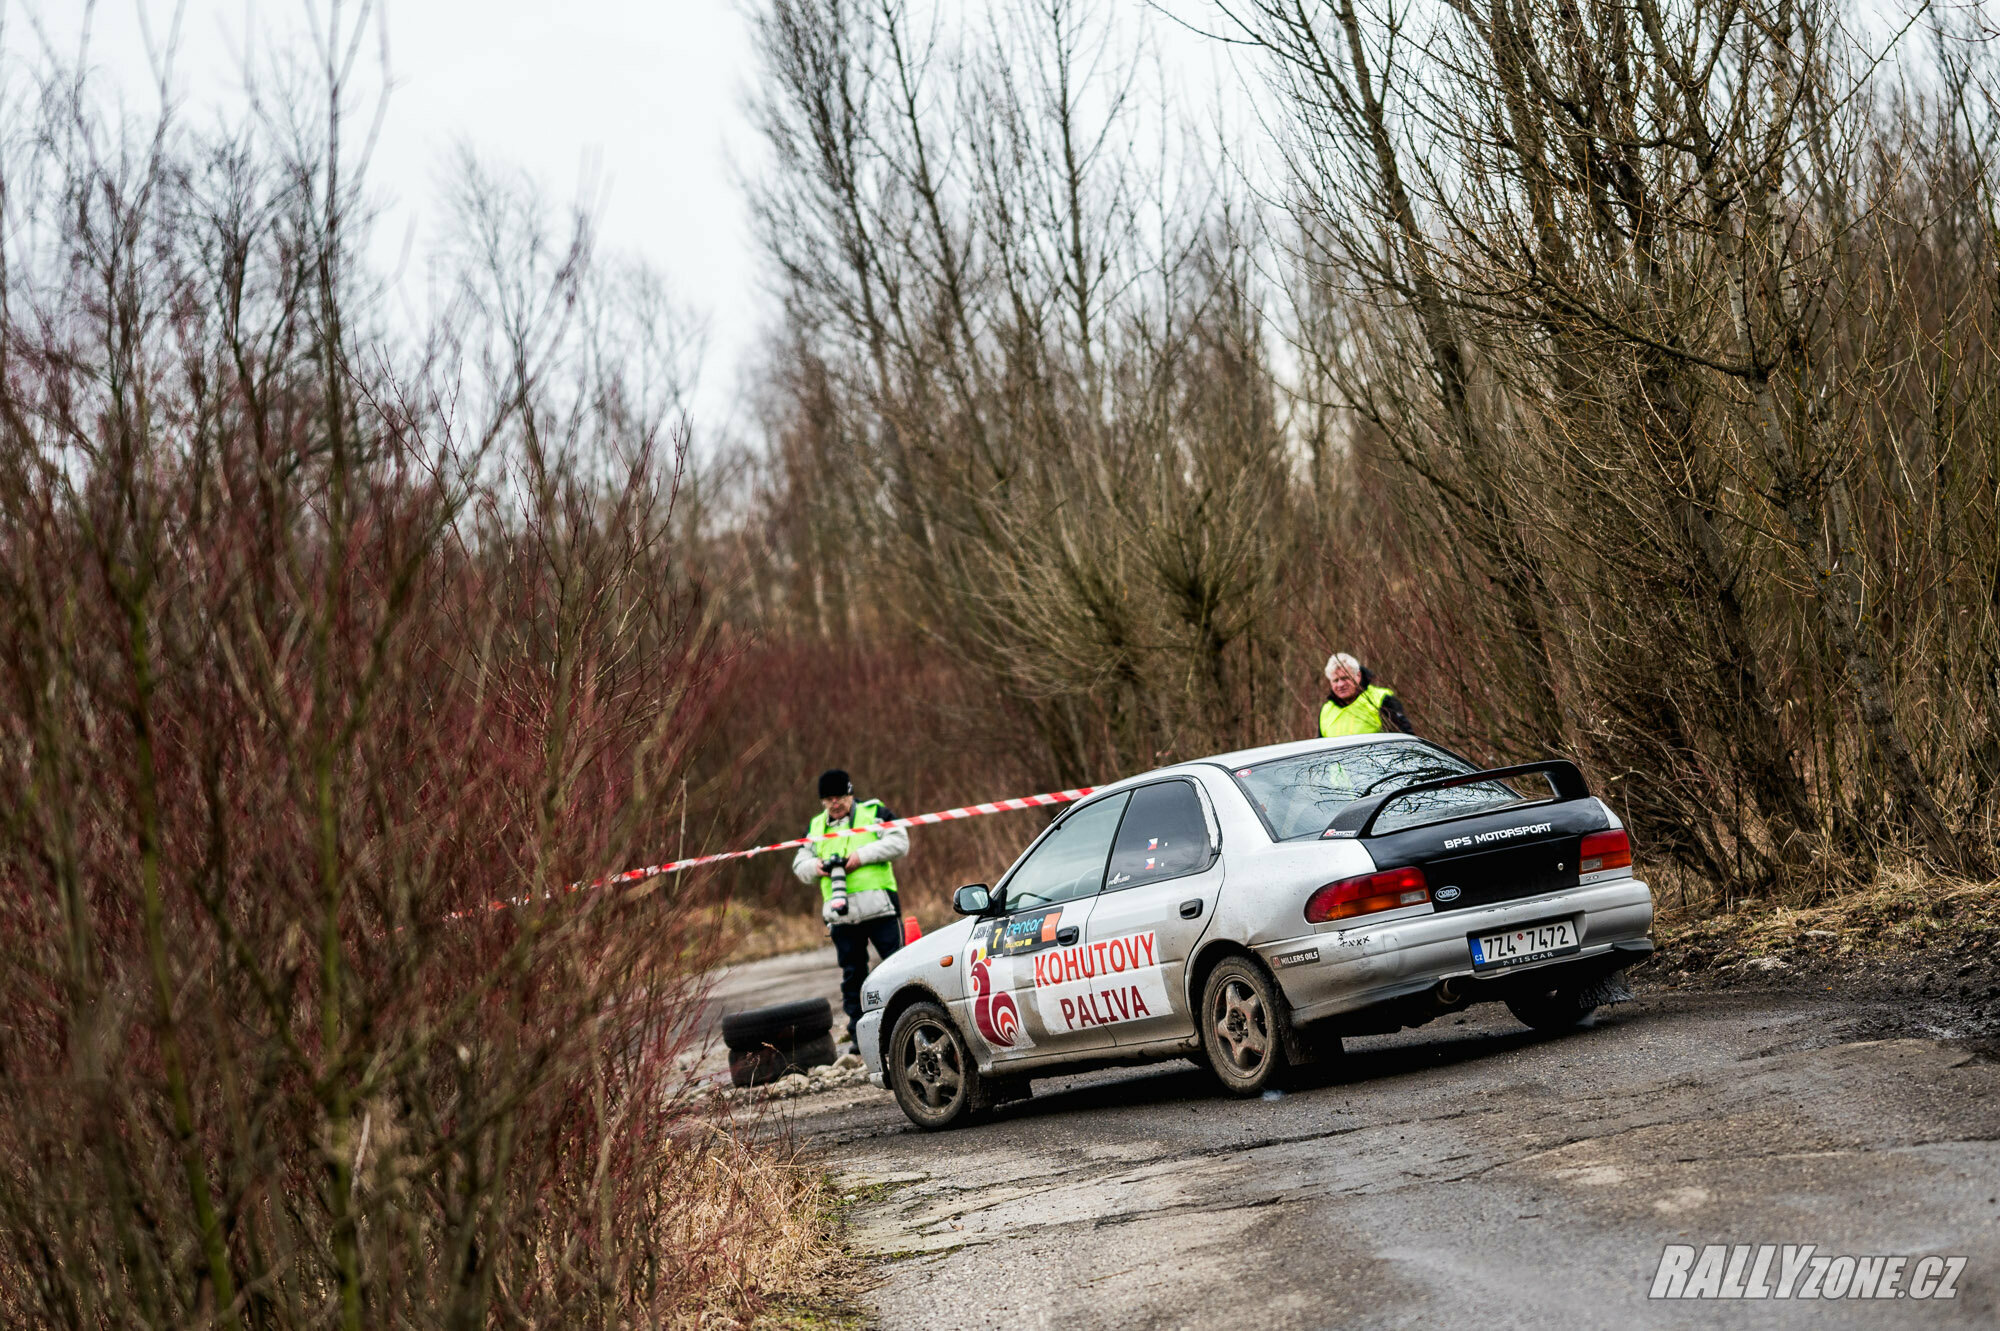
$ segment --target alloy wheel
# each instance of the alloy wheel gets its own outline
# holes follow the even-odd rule
[[[902,1068],[905,1080],[926,1106],[933,1109],[942,1109],[950,1105],[961,1093],[965,1079],[958,1042],[936,1022],[927,1020],[915,1026],[910,1032],[903,1049]]]
[[[1239,1074],[1254,1074],[1270,1055],[1272,1044],[1271,1022],[1265,1004],[1256,990],[1244,980],[1232,977],[1219,989],[1212,1014],[1213,1024],[1221,1052]]]

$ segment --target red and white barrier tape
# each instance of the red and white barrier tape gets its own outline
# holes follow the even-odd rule
[[[565,893],[643,880],[692,868],[806,845],[812,842],[843,838],[858,832],[875,832],[1069,803],[1093,793],[1094,786],[1007,799],[831,831],[736,851],[717,853],[624,871],[592,882],[575,882],[561,890]],[[494,911],[527,904],[535,898],[520,897],[489,902],[487,908]],[[447,918],[459,918],[471,912],[457,912]],[[542,899],[551,899],[559,893],[549,892]]]

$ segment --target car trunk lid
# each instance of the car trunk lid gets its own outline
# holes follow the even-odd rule
[[[1578,887],[1581,838],[1611,825],[1602,807],[1589,793],[1577,768],[1563,761],[1496,769],[1407,787],[1342,809],[1324,835],[1329,838],[1358,837],[1380,871],[1411,866],[1422,868],[1434,908],[1442,913]],[[1546,780],[1547,797],[1540,797],[1538,778]]]

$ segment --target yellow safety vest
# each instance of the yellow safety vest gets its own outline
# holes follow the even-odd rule
[[[1343,707],[1330,697],[1322,705],[1319,721],[1319,734],[1324,737],[1378,733],[1384,730],[1380,708],[1393,694],[1392,690],[1379,685],[1371,685],[1358,694],[1355,699]]]
[[[846,890],[851,895],[871,890],[896,891],[896,881],[890,863],[865,864],[846,875]],[[836,855],[844,858],[865,845],[880,839],[879,832],[862,831],[811,843],[809,847],[815,857],[823,861]],[[850,826],[860,826],[881,820],[881,802],[857,802],[851,811]],[[811,822],[808,834],[818,834],[827,830],[827,814],[823,809]],[[823,901],[832,898],[832,880],[829,876],[819,879]]]

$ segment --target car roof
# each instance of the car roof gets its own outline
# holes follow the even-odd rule
[[[1170,774],[1186,774],[1197,768],[1215,766],[1230,770],[1258,766],[1277,760],[1310,753],[1382,742],[1423,742],[1418,737],[1398,732],[1384,732],[1333,738],[1314,738],[1264,746],[1200,758],[1145,772],[1102,785],[1094,793],[1108,792]]]
[[[1378,742],[1421,742],[1414,736],[1394,731],[1332,738],[1314,738],[1236,751],[1196,761],[1215,764],[1231,769],[1258,766],[1272,761],[1333,748],[1353,747]]]

